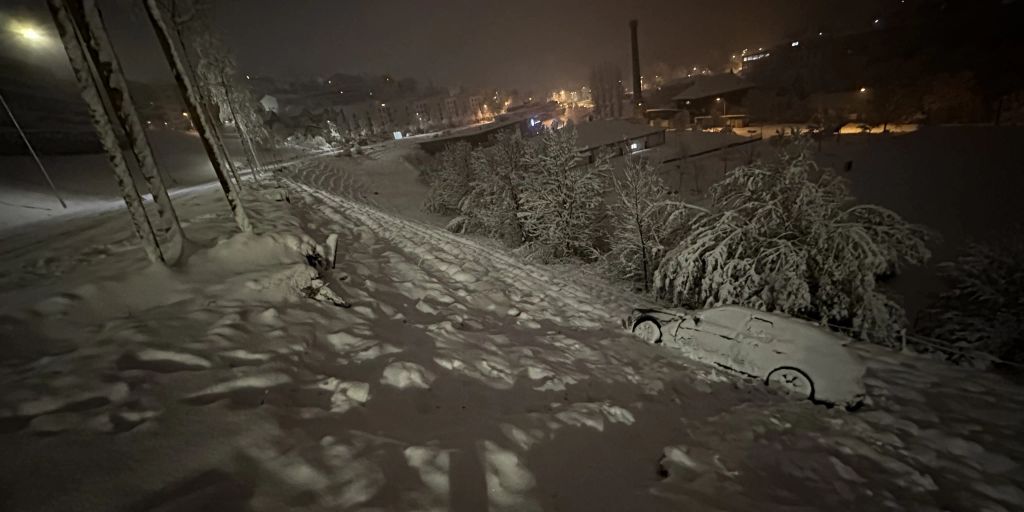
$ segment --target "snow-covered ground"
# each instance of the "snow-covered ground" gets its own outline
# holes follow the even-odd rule
[[[642,301],[607,285],[555,269],[524,264],[498,248],[459,237],[427,223],[404,219],[350,198],[361,196],[331,157],[298,165],[283,184],[292,202],[274,202],[275,193],[251,194],[246,199],[258,233],[236,236],[223,200],[214,189],[177,199],[194,252],[186,265],[171,270],[148,266],[120,211],[66,222],[8,238],[0,255],[2,332],[0,388],[0,509],[5,510],[731,510],[1018,510],[1024,507],[1022,388],[995,376],[871,348],[860,350],[868,364],[869,406],[855,414],[788,401],[753,383],[636,340],[618,327],[619,318]],[[353,305],[348,310],[308,299],[301,290],[312,278],[304,255],[334,232],[339,235],[337,266],[324,279]]]
[[[36,223],[89,215],[125,207],[105,154],[77,154],[73,155],[42,155],[41,159],[56,187],[68,205],[67,209],[62,208],[50,189],[31,156],[0,156],[0,238],[8,236],[11,231],[32,229]],[[166,184],[173,195],[191,192],[198,188],[217,186],[214,171],[196,133],[167,130],[152,130],[147,132],[159,167],[168,178]],[[264,151],[262,165],[270,164],[275,161],[292,161],[310,156],[292,149],[279,149],[272,152]],[[227,132],[225,142],[240,170],[248,167],[237,135]],[[144,182],[140,176],[138,183],[143,186]]]

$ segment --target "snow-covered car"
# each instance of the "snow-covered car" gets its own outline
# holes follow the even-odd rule
[[[853,340],[810,322],[775,313],[767,313],[739,306],[725,306],[705,310],[693,311],[678,309],[635,309],[623,325],[648,343],[662,345],[680,350],[693,357],[757,379],[788,394],[830,405],[843,405],[849,410],[855,410],[863,404],[865,393],[863,378],[865,367],[862,361],[846,347]]]

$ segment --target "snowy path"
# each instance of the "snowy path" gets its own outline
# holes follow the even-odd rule
[[[4,269],[33,268],[31,277],[10,269],[2,307],[4,347],[23,347],[0,362],[0,510],[492,510],[1017,510],[1024,504],[1021,426],[1022,389],[997,377],[879,351],[868,351],[870,407],[857,415],[784,400],[751,383],[640,342],[618,328],[618,319],[636,298],[548,267],[526,264],[497,248],[387,213],[345,196],[358,185],[325,160],[302,163],[286,185],[293,203],[249,199],[250,214],[267,235],[226,238],[232,229],[215,194],[186,215],[188,232],[202,248],[182,270],[145,269],[138,249],[112,251],[100,262],[81,257],[83,248],[131,245],[103,219],[76,227],[83,235],[55,240],[53,246],[22,238]],[[354,306],[345,310],[284,293],[309,270],[293,248],[339,235],[337,268],[325,278]]]

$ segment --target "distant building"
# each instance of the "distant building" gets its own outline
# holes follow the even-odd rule
[[[594,121],[577,125],[577,145],[580,153],[590,161],[594,160],[599,152],[608,151],[613,157],[627,155],[666,144],[665,143],[665,130],[630,120],[622,119],[607,119]]]
[[[694,77],[689,82],[672,100],[677,108],[699,113],[709,113],[724,101],[738,105],[748,91],[754,87],[752,83],[732,73],[723,73],[721,74]]]
[[[693,77],[679,93],[672,97],[675,109],[679,112],[686,111],[686,116],[696,125],[703,128],[722,126],[743,127],[746,123],[746,115],[742,106],[748,92],[755,87],[753,83],[731,72],[726,73]],[[651,113],[664,116],[665,111]],[[650,114],[647,119],[653,119]]]

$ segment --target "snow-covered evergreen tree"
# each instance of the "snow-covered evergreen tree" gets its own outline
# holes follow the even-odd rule
[[[473,174],[472,160],[473,150],[472,146],[466,142],[459,142],[449,146],[439,155],[437,168],[426,176],[431,187],[422,207],[427,211],[443,214],[453,215],[459,213],[461,203],[469,192]]]
[[[664,184],[648,160],[641,158],[631,158],[626,160],[622,177],[612,176],[611,183],[614,196],[611,209],[612,229],[609,241],[610,249],[604,256],[605,263],[614,277],[628,280],[640,284],[645,292],[649,291],[655,267],[663,252],[663,241],[670,228],[669,217],[670,211]]]
[[[521,215],[523,211],[522,196],[529,171],[527,163],[530,147],[518,132],[498,134],[495,146],[485,150],[474,152],[471,162],[473,179],[468,193],[460,204],[460,215],[450,224],[450,228],[458,232],[476,231],[501,240],[512,246],[518,246],[526,241],[526,233]]]
[[[948,284],[935,303],[925,311],[923,329],[928,335],[966,348],[985,352],[1005,360],[1024,363],[1024,242],[1009,237],[1000,243],[989,245],[973,244],[956,260],[939,265],[941,274]]]
[[[596,244],[601,235],[601,220],[606,212],[604,177],[610,168],[607,156],[601,156],[592,164],[583,163],[578,153],[575,128],[566,128],[561,130],[547,132],[541,136],[537,150],[529,153],[527,161],[530,166],[530,177],[522,194],[522,222],[528,238],[528,253],[543,260],[556,260],[576,258],[593,259],[597,257]]]
[[[877,287],[878,277],[898,272],[903,264],[922,264],[930,255],[925,243],[925,229],[908,223],[894,212],[874,205],[856,205],[844,182],[830,170],[818,168],[812,159],[808,141],[800,140],[782,149],[776,159],[737,167],[711,189],[712,210],[695,218],[676,247],[667,253],[655,275],[655,290],[676,303],[697,307],[738,304],[848,325],[856,336],[878,342],[893,341],[905,324],[904,310]]]

